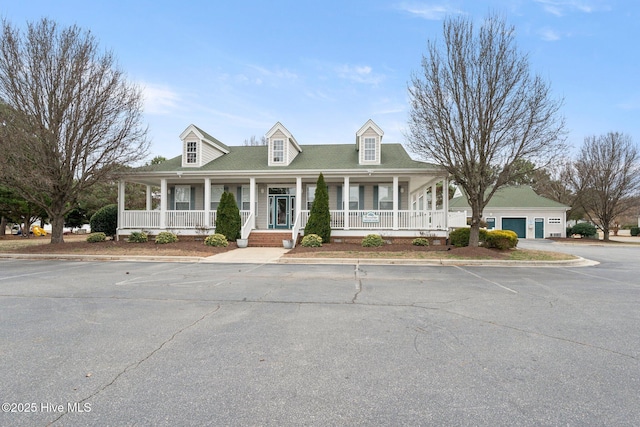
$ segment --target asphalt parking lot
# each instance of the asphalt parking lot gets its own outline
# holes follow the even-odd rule
[[[238,264],[201,264],[0,260],[0,393],[3,405],[0,426],[74,425],[369,425],[546,426],[637,425],[640,418],[640,247],[561,247],[552,250],[566,250],[601,262],[598,266],[568,268]]]

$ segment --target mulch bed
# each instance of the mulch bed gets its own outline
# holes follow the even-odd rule
[[[46,243],[16,248],[10,252],[16,253],[39,254],[76,254],[101,255],[180,256],[186,256],[205,257],[237,248],[236,242],[230,242],[228,247],[213,247],[204,245],[203,240],[196,240],[192,237],[185,237],[175,243],[167,244],[156,244],[152,241],[144,243],[129,243],[124,240],[91,243],[81,240],[67,241],[61,244],[54,244]]]
[[[442,252],[448,256],[466,258],[495,259],[506,259],[509,255],[509,251],[503,251],[479,247],[475,248],[469,247],[459,247],[439,245],[427,246],[417,246],[410,244],[405,244],[395,243],[378,247],[363,247],[359,244],[353,243],[333,243],[329,244],[324,244],[320,247],[316,248],[312,247],[304,247],[298,244],[295,248],[289,251],[285,256],[292,257],[308,257],[317,256],[321,257],[322,253],[333,252],[339,252],[352,253],[355,255],[344,255],[347,257],[357,257],[357,254],[381,254],[395,252],[404,253],[410,258],[413,252],[416,255],[425,252]]]

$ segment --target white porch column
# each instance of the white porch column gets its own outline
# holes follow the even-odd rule
[[[444,218],[444,222],[443,226],[445,230],[448,230],[448,213],[449,197],[448,178],[444,178],[443,181],[443,204]]]
[[[205,178],[204,183],[204,208],[205,222],[204,226],[207,228],[211,228],[210,220],[211,198],[211,178]]]
[[[344,230],[349,230],[350,226],[349,225],[349,213],[350,191],[350,178],[345,175],[344,180],[343,196],[342,198],[344,217]]]
[[[152,210],[152,196],[151,185],[146,185],[146,210],[148,211]]]
[[[255,178],[251,177],[250,180],[249,192],[250,196],[250,211],[252,219],[251,222],[251,228],[255,230],[256,218],[256,182]]]
[[[121,229],[123,224],[122,224],[125,208],[125,183],[123,180],[119,180],[118,183],[117,206],[118,205],[117,228],[117,230]]]
[[[167,182],[166,178],[162,178],[161,181],[160,209],[160,228],[165,230],[166,226],[166,222],[167,200]]]
[[[398,219],[399,211],[398,213],[399,207],[399,193],[398,180],[398,176],[393,176],[393,213],[393,230],[398,230],[398,226],[399,222]]]
[[[430,209],[433,213],[436,209],[437,205],[437,186],[434,182],[431,187],[431,209]]]
[[[301,177],[296,177],[296,189],[295,208],[295,212],[296,218],[291,218],[292,224],[293,224],[300,214],[302,206],[302,181]]]

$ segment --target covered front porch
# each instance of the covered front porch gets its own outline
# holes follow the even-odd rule
[[[283,176],[279,177],[253,176],[244,180],[221,177],[175,175],[171,177],[129,177],[120,181],[118,189],[118,236],[126,236],[135,231],[144,231],[153,235],[163,231],[171,231],[179,235],[207,235],[215,233],[216,211],[221,192],[226,191],[233,193],[240,209],[242,223],[241,238],[248,238],[252,232],[288,232],[293,240],[303,234],[314,198],[317,176],[315,172],[306,176]],[[325,175],[329,196],[332,237],[355,237],[375,233],[390,237],[415,237],[422,236],[447,237],[449,226],[447,179],[441,176],[381,176],[368,172],[362,175],[335,176]],[[141,210],[125,209],[126,181],[146,185],[146,207]]]

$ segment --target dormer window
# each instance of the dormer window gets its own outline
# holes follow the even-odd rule
[[[283,163],[284,161],[284,140],[278,139],[277,139],[273,141],[273,163]]]
[[[374,138],[365,138],[364,141],[364,160],[367,161],[375,161],[376,159],[376,139]]]
[[[196,164],[197,162],[197,142],[189,141],[191,142],[187,142],[186,147],[186,163],[189,164]]]

